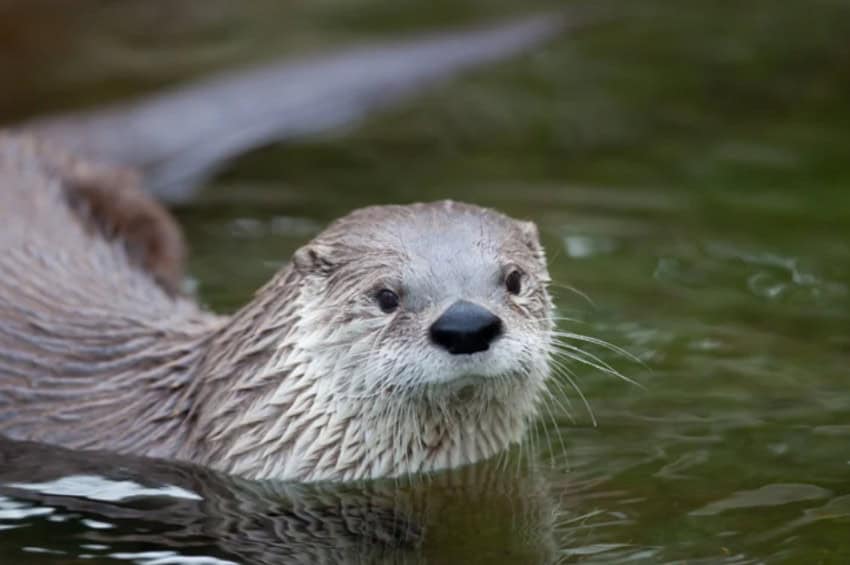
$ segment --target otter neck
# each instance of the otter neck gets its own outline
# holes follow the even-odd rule
[[[256,479],[347,480],[394,476],[461,465],[489,457],[522,438],[532,411],[522,404],[534,402],[537,391],[521,382],[504,382],[451,391],[439,387],[401,394],[389,388],[378,393],[359,391],[354,386],[364,358],[330,352],[331,348],[346,348],[344,340],[333,340],[334,323],[303,315],[312,312],[327,312],[308,289],[299,273],[290,266],[278,274],[212,338],[194,386],[190,438],[180,455],[218,469]],[[492,387],[514,387],[509,394]]]

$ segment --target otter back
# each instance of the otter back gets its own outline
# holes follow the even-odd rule
[[[145,452],[169,454],[180,420],[181,403],[178,392],[185,383],[204,330],[215,324],[215,318],[200,311],[192,302],[174,294],[168,269],[179,271],[173,246],[182,244],[171,231],[170,218],[131,184],[131,177],[117,171],[90,168],[28,137],[0,135],[0,412],[0,433],[13,438],[39,440],[79,448],[94,446],[119,450],[130,445]],[[113,207],[106,218],[91,187],[110,178],[120,185],[113,188],[135,203],[124,219]]]

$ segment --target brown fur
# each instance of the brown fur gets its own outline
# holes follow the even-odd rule
[[[186,247],[182,232],[170,213],[142,189],[138,174],[127,168],[97,164],[75,158],[53,145],[29,136],[6,137],[5,142],[26,146],[42,161],[44,174],[58,180],[78,218],[91,230],[96,230],[107,239],[122,242],[127,247],[129,260],[152,275],[157,282],[170,293],[178,293],[183,279]]]
[[[203,352],[201,344],[218,320],[175,292],[183,243],[173,218],[131,183],[113,186],[120,197],[109,204],[106,179],[133,179],[124,173],[89,167],[30,137],[0,134],[0,391],[0,433],[13,438],[38,440],[77,448],[98,447],[118,451],[166,455],[175,449],[186,408],[178,393],[190,380],[192,366]]]
[[[545,257],[533,225],[484,208],[450,201],[360,209],[334,223],[307,245],[241,310],[225,320],[203,311],[194,301],[175,293],[175,223],[132,184],[113,184],[123,174],[90,168],[25,137],[0,137],[0,435],[79,448],[188,460],[247,477],[311,480],[376,478],[456,466],[486,458],[520,440],[536,410],[548,371],[552,325]],[[427,327],[458,296],[480,301],[502,318],[505,329],[490,351],[460,360],[429,343]],[[390,317],[375,305],[375,284],[396,285],[406,305]],[[507,270],[515,268],[526,274],[522,293],[511,295],[503,284]],[[475,375],[472,391],[452,385]],[[108,191],[117,189],[118,198],[110,203]]]

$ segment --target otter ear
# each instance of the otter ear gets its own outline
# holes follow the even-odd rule
[[[517,221],[518,226],[519,226],[523,241],[529,249],[536,253],[540,253],[543,250],[540,242],[539,231],[537,225],[531,221]]]
[[[292,262],[296,270],[304,275],[323,276],[327,276],[335,270],[336,265],[332,258],[332,250],[330,247],[314,243],[310,243],[296,250],[293,255]]]

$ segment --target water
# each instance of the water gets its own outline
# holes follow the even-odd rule
[[[531,57],[480,72],[346,135],[257,152],[235,163],[197,202],[178,211],[193,246],[192,270],[202,299],[219,310],[236,309],[303,242],[328,221],[359,205],[449,197],[486,204],[539,223],[548,250],[560,315],[578,319],[561,327],[617,344],[639,360],[597,346],[587,348],[641,387],[586,366],[570,365],[593,415],[562,377],[559,382],[572,407],[553,405],[527,445],[495,462],[402,483],[306,486],[243,481],[184,466],[77,454],[33,446],[0,443],[0,562],[71,563],[379,562],[440,563],[630,562],[645,563],[843,563],[850,561],[850,171],[850,43],[850,5],[837,1],[739,2],[646,0],[638,6],[615,2],[622,19],[554,43]],[[144,2],[121,1],[105,7],[87,0],[89,19],[54,9],[16,8],[19,26],[0,65],[39,64],[40,73],[22,73],[0,104],[0,115],[12,120],[35,112],[118,97],[219,67],[391,31],[472,20],[522,9],[507,2],[366,2],[356,8],[335,0],[286,9],[275,3],[179,2],[167,22]]]

